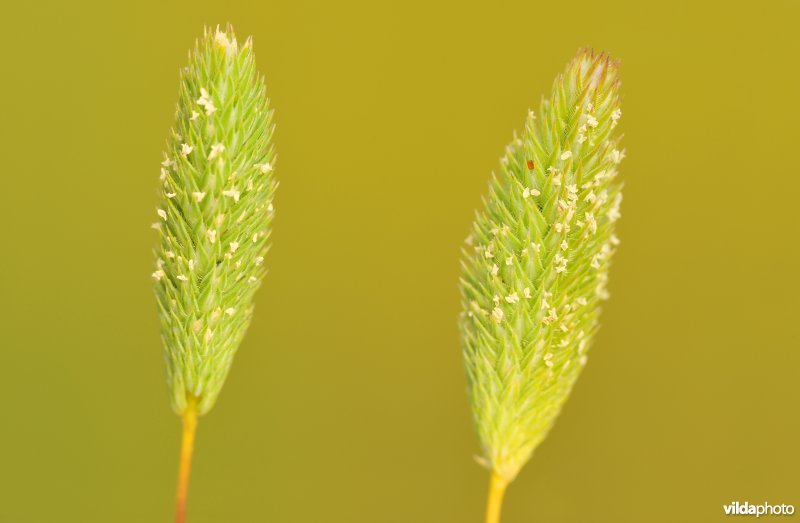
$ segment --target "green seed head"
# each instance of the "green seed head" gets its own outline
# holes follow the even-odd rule
[[[621,184],[616,181],[618,165],[623,157],[616,128],[620,115],[618,64],[607,55],[581,50],[554,83],[551,99],[543,101],[539,114],[529,113],[522,138],[514,138],[501,161],[499,175],[494,175],[463,252],[463,276],[461,282],[463,312],[460,321],[470,403],[486,466],[511,482],[551,427],[587,359],[587,352],[599,323],[600,301],[609,297],[605,287],[610,259],[619,240],[613,235],[621,198]]]
[[[257,74],[251,40],[239,43],[229,26],[225,31],[206,31],[190,55],[189,65],[181,71],[176,123],[170,137],[161,171],[161,202],[157,210],[158,222],[154,225],[160,236],[154,277],[172,406],[176,412],[183,413],[189,400],[197,403],[198,413],[203,414],[213,406],[229,370],[235,353],[251,320],[254,294],[265,273],[263,262],[267,250],[273,211],[272,199],[276,186],[272,173],[275,156],[271,143],[274,127],[262,77]]]

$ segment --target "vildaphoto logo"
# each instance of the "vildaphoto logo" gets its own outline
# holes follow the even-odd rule
[[[759,517],[769,515],[793,515],[795,511],[794,506],[787,504],[771,505],[768,503],[759,504],[757,505],[746,502],[741,503],[737,501],[723,506],[726,515],[747,515]]]

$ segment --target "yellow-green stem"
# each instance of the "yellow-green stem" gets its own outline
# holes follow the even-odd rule
[[[486,513],[486,523],[500,523],[502,505],[505,491],[508,483],[505,479],[493,471],[491,474]]]
[[[176,501],[176,510],[175,523],[185,523],[186,506],[193,451],[197,422],[197,398],[190,398],[182,417],[182,438],[180,454],[177,492]]]

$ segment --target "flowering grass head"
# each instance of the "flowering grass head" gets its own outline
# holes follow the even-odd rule
[[[613,231],[620,215],[621,185],[617,180],[619,162],[624,158],[617,126],[621,114],[617,63],[606,54],[582,49],[555,81],[550,99],[543,101],[539,113],[529,112],[522,137],[515,137],[502,158],[498,173],[492,176],[487,193],[463,252],[463,275],[461,281],[463,311],[460,321],[470,403],[485,465],[505,483],[513,480],[552,426],[587,359],[588,350],[598,326],[601,301],[609,297],[606,288],[610,260],[619,242]]]
[[[271,141],[274,128],[263,78],[257,73],[251,39],[240,43],[230,27],[223,30],[207,30],[190,54],[189,65],[181,71],[179,98],[175,126],[171,133],[161,171],[161,201],[156,211],[158,220],[155,226],[160,236],[154,276],[171,402],[176,412],[182,415],[189,404],[196,406],[198,415],[207,412],[216,400],[253,314],[253,297],[265,274],[264,263],[274,211],[272,201],[276,186],[273,174],[275,155]]]

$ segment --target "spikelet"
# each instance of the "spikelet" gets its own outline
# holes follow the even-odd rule
[[[463,252],[461,285],[463,306],[460,324],[471,408],[483,455],[480,460],[506,483],[512,481],[551,427],[586,361],[589,345],[598,326],[600,301],[607,298],[606,283],[610,259],[618,242],[613,233],[621,199],[621,184],[616,181],[617,167],[623,157],[615,127],[620,116],[618,66],[607,54],[581,50],[554,83],[551,99],[543,101],[538,118],[530,111],[522,138],[514,138],[501,161],[499,175],[494,175]]]
[[[181,415],[190,401],[201,415],[213,406],[232,363],[233,358],[251,320],[253,296],[265,273],[263,260],[267,250],[273,211],[272,199],[276,186],[272,172],[275,156],[271,140],[274,128],[262,77],[258,76],[250,38],[240,45],[229,26],[225,31],[207,29],[190,54],[189,65],[181,71],[179,99],[175,124],[161,169],[161,203],[157,210],[158,222],[154,225],[160,236],[154,277],[172,406]]]

